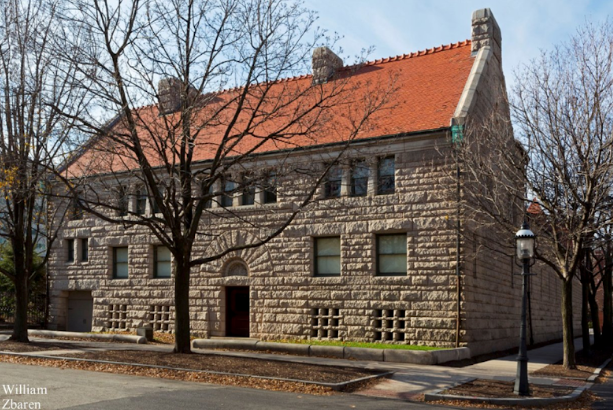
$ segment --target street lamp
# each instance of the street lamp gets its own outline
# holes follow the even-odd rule
[[[535,240],[536,236],[530,229],[528,224],[525,220],[520,230],[516,233],[515,238],[518,259],[522,262],[523,269],[521,274],[522,278],[522,302],[519,353],[517,359],[517,371],[514,389],[514,393],[521,396],[529,396],[529,391],[527,365],[528,361],[526,343],[527,284],[528,276],[531,276],[530,271],[531,261],[534,257]]]

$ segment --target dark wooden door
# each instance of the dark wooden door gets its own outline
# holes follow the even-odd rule
[[[227,287],[226,290],[227,297],[226,322],[227,329],[226,336],[245,337],[249,337],[249,287]]]

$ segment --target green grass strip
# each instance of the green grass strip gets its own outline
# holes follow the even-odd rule
[[[387,349],[412,350],[426,351],[439,350],[443,350],[445,349],[435,347],[414,345],[391,344],[362,342],[340,341],[331,341],[309,340],[299,340],[293,339],[291,340],[272,340],[269,342],[284,343],[305,344],[323,346],[334,346],[351,347],[364,348]]]

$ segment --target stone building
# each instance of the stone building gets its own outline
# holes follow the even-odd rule
[[[473,355],[516,346],[520,301],[519,280],[513,278],[514,260],[475,251],[459,240],[453,219],[458,205],[445,199],[443,192],[449,172],[452,134],[460,133],[467,119],[487,116],[498,104],[503,99],[505,84],[502,70],[501,32],[489,8],[472,13],[472,39],[417,52],[369,62],[349,75],[382,80],[393,72],[398,90],[394,97],[394,107],[349,146],[347,166],[335,168],[318,194],[322,199],[297,216],[281,235],[261,247],[232,253],[191,272],[190,313],[193,332],[205,337],[230,336],[269,339],[308,338],[418,344],[444,347],[469,346]],[[51,296],[50,321],[56,329],[81,330],[125,330],[151,324],[155,330],[172,331],[174,312],[170,253],[144,228],[133,228],[129,231],[87,215],[66,223],[53,247],[49,265]],[[532,282],[532,330],[535,343],[561,337],[559,283],[552,272],[544,272]],[[271,215],[262,209],[274,209],[279,215],[291,208],[295,181],[280,178],[275,192],[257,191],[248,199],[240,195],[229,198],[225,206],[254,217]],[[232,226],[223,217],[224,208],[211,208],[208,222],[220,235],[215,241],[201,240],[195,252],[250,241],[249,234]],[[313,57],[314,74],[288,81],[326,82],[344,63],[328,49],[317,49]],[[342,148],[331,143],[307,147],[296,154],[311,162]],[[137,193],[128,204],[132,212],[153,212]],[[272,150],[266,153],[268,163],[284,157]]]

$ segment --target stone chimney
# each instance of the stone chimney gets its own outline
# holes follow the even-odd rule
[[[481,47],[490,46],[494,55],[501,63],[501,32],[497,22],[492,12],[489,8],[485,8],[474,11],[472,15],[472,52],[474,56]]]
[[[183,84],[179,79],[172,77],[162,78],[158,83],[159,107],[160,116],[177,111],[180,107],[181,101],[181,91]]]
[[[343,67],[343,60],[327,47],[318,47],[313,51],[312,60],[313,80],[313,84],[322,84],[327,82],[335,73],[339,69]]]

